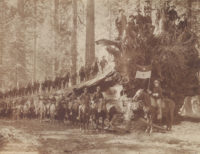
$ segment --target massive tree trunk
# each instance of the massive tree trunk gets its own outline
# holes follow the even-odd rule
[[[18,86],[20,84],[18,83],[25,84],[27,79],[26,64],[26,60],[25,43],[25,37],[24,33],[25,27],[25,20],[24,5],[25,1],[23,0],[19,0],[17,1],[18,7],[18,12],[20,19],[19,17],[19,21],[16,26],[17,26],[17,33],[16,50],[16,57],[12,57],[15,58],[16,58],[16,63],[15,67],[17,67],[17,71],[16,75],[17,77],[16,86]]]
[[[94,61],[95,59],[95,24],[94,7],[95,4],[94,0],[87,0],[87,7],[86,24],[86,45],[85,60],[86,66],[90,66]]]
[[[192,4],[193,0],[188,0],[188,18],[189,20],[188,25],[191,29],[191,24],[192,10]]]
[[[5,13],[4,6],[4,0],[0,0],[0,65],[3,65],[3,60],[4,46],[4,11]],[[3,77],[1,74],[0,81],[0,88],[3,88]],[[0,68],[1,73],[2,72],[2,68]]]
[[[77,0],[73,0],[72,2],[73,10],[73,28],[71,42],[71,47],[72,63],[71,74],[74,75],[76,74],[77,68]],[[73,77],[72,82],[73,85],[76,84],[76,78],[74,78]]]
[[[58,39],[59,23],[58,18],[59,2],[61,0],[54,0],[54,52],[58,52]],[[57,57],[55,56],[53,60],[53,64],[52,62],[53,68],[53,76],[55,79],[58,69],[59,71],[58,60],[57,62]]]
[[[4,7],[4,0],[0,0],[0,66],[2,64],[3,56],[4,41],[4,10],[5,12]]]
[[[34,56],[33,54],[34,59],[34,63],[33,66],[34,64],[33,68],[34,66],[33,70],[34,68],[33,73],[33,81],[35,82],[36,81],[37,71],[37,66],[36,68],[37,64],[37,0],[34,0],[34,13],[35,17],[34,26]]]

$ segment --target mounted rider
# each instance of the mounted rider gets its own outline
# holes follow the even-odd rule
[[[100,89],[99,85],[96,89],[96,91],[93,98],[95,104],[96,102],[98,104],[101,98],[102,100],[104,97],[101,91],[101,87]]]
[[[150,90],[149,92],[152,96],[153,99],[152,99],[157,106],[158,108],[158,112],[157,119],[160,120],[162,119],[162,100],[163,96],[162,89],[160,83],[160,81],[159,80],[155,80],[154,83],[153,91],[151,92]]]
[[[78,119],[80,119],[80,114],[81,108],[82,110],[84,106],[86,110],[89,109],[90,101],[90,96],[88,92],[88,89],[86,88],[84,88],[84,92],[80,97],[80,103],[81,103],[79,107],[79,111],[78,115],[79,113]]]
[[[101,87],[100,89],[99,85],[96,89],[96,91],[93,97],[93,99],[95,107],[97,107],[100,112],[102,109],[102,107],[100,103],[103,101],[104,97],[101,91]]]

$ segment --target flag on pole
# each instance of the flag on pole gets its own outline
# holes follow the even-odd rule
[[[148,66],[139,66],[138,64],[137,69],[137,70],[135,78],[138,79],[146,79],[151,78],[151,66],[150,65]]]

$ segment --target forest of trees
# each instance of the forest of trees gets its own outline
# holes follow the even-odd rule
[[[1,65],[0,70],[0,85],[3,90],[7,90],[17,86],[26,86],[29,82],[36,81],[42,81],[46,79],[53,79],[57,76],[63,76],[68,71],[72,73],[72,74],[78,71],[82,65],[91,65],[96,56],[100,59],[103,55],[110,58],[106,50],[100,46],[95,46],[95,40],[106,38],[114,40],[117,34],[114,22],[120,8],[124,9],[126,15],[135,14],[138,8],[142,10],[145,4],[145,0],[0,0],[0,61]],[[179,14],[185,11],[191,16],[191,27],[198,36],[200,35],[199,28],[200,20],[198,16],[200,5],[196,0],[172,0],[177,7],[177,10]],[[152,10],[152,18],[154,23],[155,13],[155,9],[161,5],[162,1],[151,0]]]

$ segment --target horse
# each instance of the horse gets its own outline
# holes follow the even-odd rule
[[[56,107],[54,103],[51,103],[49,106],[49,110],[50,120],[53,124],[55,119],[56,113]]]
[[[107,113],[106,104],[105,100],[101,99],[100,99],[98,103],[96,101],[96,104],[93,100],[91,103],[91,113],[92,119],[95,123],[96,125],[96,129],[98,129],[99,121],[100,118],[102,118],[102,129],[104,129],[104,121],[107,117]]]
[[[91,113],[90,115],[91,110],[89,105],[84,103],[85,104],[83,104],[79,106],[80,108],[79,112],[81,113],[79,113],[80,117],[80,127],[81,131],[83,129],[84,130],[88,129],[87,130],[89,129],[89,125],[90,117]]]
[[[69,121],[71,121],[73,125],[77,124],[78,123],[78,119],[77,119],[79,112],[79,108],[80,102],[76,100],[71,101],[73,100],[69,101],[68,106],[66,110],[66,111]]]
[[[28,116],[29,112],[29,108],[27,103],[26,102],[23,106],[23,119],[26,119]]]
[[[142,89],[139,89],[136,93],[134,97],[133,96],[133,101],[141,101],[142,107],[143,105],[143,110],[146,116],[147,120],[147,127],[146,132],[150,133],[151,134],[153,130],[153,123],[157,116],[157,104],[155,104],[152,97],[146,92]],[[169,132],[172,128],[172,126],[174,118],[175,102],[172,100],[168,98],[163,98],[162,101],[162,105],[163,117],[165,117],[167,122],[167,128],[166,128]]]
[[[46,107],[43,101],[41,100],[40,99],[38,109],[40,117],[40,123],[44,117],[45,119],[46,113],[45,115],[46,111]]]

